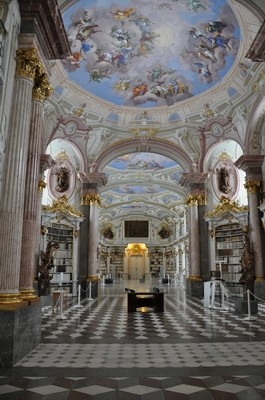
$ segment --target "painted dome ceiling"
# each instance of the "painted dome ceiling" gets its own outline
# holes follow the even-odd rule
[[[79,0],[64,11],[63,18],[71,48],[72,54],[68,59],[63,61],[63,66],[70,79],[94,95],[118,106],[143,107],[169,106],[202,93],[222,80],[234,63],[240,45],[240,30],[236,16],[226,0],[154,0],[150,1],[136,0],[117,0],[110,2],[106,0],[91,1]]]

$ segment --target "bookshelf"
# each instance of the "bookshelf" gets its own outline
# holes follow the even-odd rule
[[[52,277],[48,288],[50,292],[60,289],[64,289],[68,293],[77,296],[77,291],[79,275],[78,264],[78,250],[80,225],[84,219],[83,215],[70,204],[66,196],[63,196],[53,201],[51,205],[42,205],[41,226],[41,235],[40,248],[41,252],[45,252],[47,248],[47,244],[50,242],[58,243],[59,246],[53,251],[53,268],[49,269],[49,273]]]
[[[239,283],[239,280],[241,275],[240,271],[241,269],[240,260],[242,255],[243,247],[243,227],[238,223],[231,223],[216,227],[215,232],[216,256],[216,263],[219,270],[221,264],[221,276],[225,281],[231,293],[236,294],[241,294],[243,290],[243,285]]]
[[[51,287],[51,292],[60,288],[58,287],[65,289],[68,293],[72,293],[73,273],[73,228],[69,226],[57,223],[51,223],[47,230],[47,241],[53,241],[59,243],[59,249],[54,251],[54,266],[49,273],[52,275],[52,279],[50,283]]]
[[[151,251],[150,254],[150,270],[151,276],[155,278],[160,276],[160,270],[163,266],[163,253],[158,251]]]

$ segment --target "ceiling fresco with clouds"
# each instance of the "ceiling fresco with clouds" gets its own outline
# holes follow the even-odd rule
[[[139,210],[157,217],[159,212],[164,219],[169,215],[168,210],[181,202],[183,195],[182,189],[178,185],[183,170],[179,164],[167,157],[152,153],[140,152],[122,155],[112,160],[104,169],[108,179],[108,185],[102,188],[101,197],[102,195],[102,203],[111,217],[115,217],[117,212],[118,205],[119,215],[130,212],[130,214],[139,213]]]
[[[70,79],[86,90],[100,98],[117,105],[139,107],[169,106],[202,93],[222,80],[234,63],[239,46],[240,36],[240,29],[234,13],[226,0],[151,0],[117,0],[110,2],[106,0],[90,1],[81,0],[76,2],[64,12],[63,17],[71,47],[72,55],[62,63]]]

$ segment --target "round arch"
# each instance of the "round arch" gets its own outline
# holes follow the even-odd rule
[[[103,151],[93,164],[92,171],[90,172],[101,172],[104,168],[111,160],[115,158],[123,155],[127,153],[140,152],[147,152],[154,153],[168,157],[175,161],[182,167],[185,172],[191,173],[193,170],[193,165],[192,161],[188,156],[182,149],[168,141],[149,139],[147,143],[145,144],[138,140],[129,140],[117,142],[115,144]]]
[[[245,154],[254,155],[252,154],[260,155],[262,146],[261,145],[262,138],[265,127],[264,120],[265,122],[265,111],[264,113],[265,105],[265,100],[264,96],[260,96],[254,104],[246,127],[245,146]]]

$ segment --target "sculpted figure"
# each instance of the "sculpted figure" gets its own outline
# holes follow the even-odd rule
[[[229,184],[229,174],[227,168],[223,167],[219,169],[221,170],[216,169],[219,175],[219,187],[220,191],[226,194],[228,194],[231,190],[231,188]]]
[[[248,236],[247,233],[244,233],[244,242],[243,253],[240,262],[241,266],[241,270],[240,273],[242,274],[239,281],[247,286],[247,288],[251,288],[253,284],[255,279],[254,272],[254,254],[250,246],[250,241]]]
[[[54,267],[54,261],[53,252],[57,249],[59,248],[59,244],[57,242],[49,241],[45,252],[41,251],[40,259],[40,264],[38,268],[38,283],[39,295],[46,295],[48,291],[52,277],[53,276],[49,274],[50,269]]]
[[[68,189],[69,185],[68,178],[68,171],[66,168],[62,167],[56,172],[55,171],[55,175],[57,175],[57,183],[56,190],[59,192],[64,192]]]

